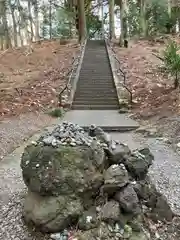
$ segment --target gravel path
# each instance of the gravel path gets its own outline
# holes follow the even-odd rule
[[[0,239],[3,240],[9,239],[10,240],[40,240],[45,238],[38,233],[31,233],[30,234],[21,217],[22,215],[22,208],[24,197],[26,193],[26,188],[22,180],[20,165],[20,158],[24,148],[25,144],[20,147],[16,149],[13,153],[7,156],[1,161],[0,166],[0,207],[1,211],[0,212]]]
[[[0,168],[0,238],[2,240],[45,240],[49,239],[48,236],[44,236],[39,233],[29,231],[23,222],[21,218],[22,214],[22,208],[24,197],[26,193],[26,189],[22,180],[20,166],[20,157],[25,145],[20,146],[22,147],[16,149],[13,153],[6,157],[1,161]],[[160,141],[153,139],[144,139],[139,136],[134,136],[131,134],[113,134],[113,138],[118,140],[118,139],[128,144],[131,148],[135,148],[141,145],[148,145],[151,149],[155,157],[154,165],[152,167],[150,173],[151,176],[160,190],[168,199],[173,209],[176,213],[180,213],[180,190],[179,192],[180,180],[179,176],[180,174],[180,157],[175,153],[166,145],[162,144]],[[174,232],[173,230],[172,234],[168,233],[166,238],[161,238],[164,239],[170,240],[179,239],[173,237]]]
[[[31,137],[31,136],[37,132],[37,136],[33,136],[33,139],[38,136],[38,131],[45,127],[45,126],[50,125],[57,121],[56,119],[52,119],[50,116],[43,114],[37,114],[32,113],[23,115],[18,118],[11,119],[0,123],[0,152],[1,158],[4,157],[0,163],[0,226],[0,240],[36,240],[47,239],[39,233],[33,232],[30,233],[21,218],[22,214],[21,209],[22,211],[23,200],[26,193],[26,188],[22,180],[20,165],[20,157],[26,143],[24,141]],[[6,155],[11,151],[16,148],[18,147],[12,154]],[[21,147],[17,146],[21,145]],[[3,156],[8,155],[5,157]]]
[[[0,122],[0,158],[2,158],[13,150],[17,147],[24,141],[26,140],[39,130],[48,125],[52,122],[52,117],[48,116],[47,114],[39,113],[37,114],[33,113],[29,113],[27,114],[21,115],[20,117],[12,118],[11,119]]]
[[[152,152],[153,152],[155,159],[154,163],[150,170],[150,176],[151,176],[160,192],[162,192],[167,198],[174,212],[180,215],[180,161],[180,157],[176,152],[175,154],[174,150],[161,142],[157,140],[152,139],[148,139],[147,143],[150,147]]]

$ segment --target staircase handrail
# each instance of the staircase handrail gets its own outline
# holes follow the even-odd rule
[[[67,79],[68,77],[68,79],[65,85],[61,90],[59,93],[58,100],[59,98],[59,104],[61,107],[62,103],[62,95],[66,90],[70,91],[71,84],[72,78],[74,73],[77,68],[78,65],[81,58],[82,53],[86,44],[87,39],[83,39],[85,40],[81,43],[80,48],[79,54],[75,57],[73,57],[73,60],[71,64],[72,67],[70,69],[67,73],[65,77]]]
[[[123,78],[123,83],[120,84],[129,92],[130,96],[130,100],[131,104],[133,100],[132,94],[132,91],[127,87],[126,82],[126,73],[122,70],[120,66],[121,64],[118,58],[117,59],[117,55],[115,51],[111,45],[111,43],[110,38],[108,33],[106,37],[104,34],[104,37],[105,41],[110,48],[110,49],[113,53],[113,55],[112,55],[118,64],[118,70],[116,71],[120,71]]]

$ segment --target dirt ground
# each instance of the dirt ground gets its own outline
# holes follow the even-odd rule
[[[26,47],[17,49],[10,49],[4,52],[0,52],[0,120],[12,116],[18,116],[23,113],[30,112],[34,112],[42,110],[45,108],[53,106],[57,104],[57,94],[67,79],[65,77],[72,64],[73,59],[78,53],[79,45],[73,43],[69,43],[65,45],[60,45],[59,41],[46,41],[39,43],[32,44],[33,52],[29,54]]]
[[[26,49],[9,50],[5,52],[0,52],[0,120],[2,120],[0,126],[0,159],[28,138],[35,132],[50,124],[51,120],[50,116],[35,112],[40,112],[48,107],[55,106],[57,99],[56,94],[60,88],[65,82],[65,74],[71,66],[72,58],[78,52],[79,48],[76,44],[60,46],[58,42],[53,41],[33,45],[34,52],[27,56]],[[160,125],[164,132],[169,132],[172,136],[177,135],[180,130],[180,125],[178,121],[170,120],[173,116],[178,116],[180,108],[179,90],[174,90],[172,78],[164,73],[158,70],[158,66],[162,63],[152,55],[152,52],[158,53],[159,49],[163,49],[164,44],[158,42],[154,43],[147,41],[139,41],[132,44],[129,49],[123,49],[115,48],[127,76],[127,84],[132,90],[134,103],[132,111],[134,118],[140,120],[143,124],[151,122]],[[31,240],[50,239],[38,233],[30,233],[22,221],[21,217],[22,201],[21,191],[24,190],[21,173],[17,171],[12,161],[12,167],[8,166],[0,169],[2,181],[1,192],[7,194],[10,198],[12,204],[6,203],[2,208],[0,222],[1,234],[1,239],[27,239]],[[172,224],[152,225],[152,232],[158,232],[156,239],[167,239],[180,240],[180,218],[175,218]],[[164,163],[164,157],[160,160]],[[171,169],[169,166],[165,168]]]
[[[114,46],[114,49],[121,63],[121,68],[126,74],[126,83],[132,92],[134,102],[132,111],[133,117],[141,122],[141,124],[148,124],[146,123],[154,124],[162,130],[164,128],[169,131],[168,135],[176,136],[180,134],[180,125],[179,120],[172,119],[179,116],[180,110],[180,98],[179,89],[175,90],[174,88],[172,76],[164,71],[162,67],[164,63],[152,54],[155,54],[161,56],[162,52],[166,45],[170,37],[166,36],[163,38],[158,39],[155,41],[142,40],[134,41],[130,41],[130,45],[128,49],[122,48],[117,47],[119,46]],[[175,37],[174,40],[179,41],[178,37]]]

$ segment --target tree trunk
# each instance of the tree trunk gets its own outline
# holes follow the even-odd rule
[[[86,19],[85,11],[85,7],[84,0],[78,0],[78,4],[79,18],[79,41],[82,42],[84,41],[87,35]]]
[[[24,44],[24,42],[21,34],[21,30],[19,26],[18,31],[18,33],[21,45],[22,47]]]
[[[49,34],[51,40],[52,38],[52,0],[49,0]]]
[[[40,40],[39,31],[39,22],[38,7],[38,1],[36,0],[34,2],[34,8],[35,22],[35,41],[39,41]]]
[[[0,9],[2,21],[4,34],[5,43],[4,47],[6,48],[4,49],[7,49],[11,47],[12,47],[11,42],[11,38],[10,40],[8,25],[7,16],[6,9],[7,11],[6,0],[0,0]]]
[[[33,19],[31,11],[32,5],[31,4],[31,0],[28,0],[28,12],[29,18],[28,16],[29,19],[31,31],[31,41],[33,41],[34,36],[33,23]]]
[[[76,22],[74,20],[76,19],[71,18],[71,20],[69,20],[69,37],[72,38],[73,38],[74,35],[73,26],[75,26]],[[68,11],[74,14],[75,15],[76,14],[75,11],[73,4],[72,0],[71,2],[70,0],[68,6]],[[66,8],[65,3],[64,4],[64,8]]]
[[[23,46],[24,45],[23,38],[21,32],[20,24],[17,24],[17,34],[18,44],[20,41],[20,45]],[[16,12],[18,11],[14,12],[15,17],[15,21],[18,22],[20,21],[19,14]]]
[[[172,0],[168,0],[168,13],[170,20],[172,15],[171,1]]]
[[[127,30],[127,15],[126,17],[127,11],[127,4],[126,0],[121,0],[120,3],[120,18],[121,30],[120,39],[119,43],[121,47],[124,45],[124,41],[127,40],[127,35],[128,37]]]
[[[13,32],[14,46],[17,47],[18,45],[18,36],[17,25],[15,15],[15,9],[13,5],[11,4],[11,0],[9,0],[9,4],[12,17],[13,25]]]
[[[103,40],[104,36],[104,11],[103,0],[101,0],[101,4],[100,2],[101,8],[101,26],[102,24],[101,29],[101,37]]]
[[[20,0],[16,0],[17,5],[19,13],[20,19],[20,21],[24,23],[24,29],[27,42],[27,46],[28,44],[30,47],[31,43],[31,38],[29,37],[28,26],[27,28],[28,25],[26,19],[24,18],[23,9],[20,3]]]
[[[178,23],[177,21],[178,27],[178,32],[180,32],[180,18],[178,18]]]
[[[4,45],[3,36],[0,36],[0,50],[3,50],[4,49]]]
[[[146,16],[146,0],[141,0],[139,1],[140,5],[140,21],[141,33],[140,33],[143,37],[147,37],[148,34],[147,29],[148,31]]]
[[[115,31],[114,16],[114,0],[109,0],[109,21],[110,35],[110,39],[114,39],[115,37]]]

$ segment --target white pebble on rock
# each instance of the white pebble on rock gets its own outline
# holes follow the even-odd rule
[[[54,233],[56,234],[51,234],[50,237],[51,239],[56,240],[61,240],[61,233]]]
[[[178,144],[177,142],[177,147],[180,148],[180,141]]]

